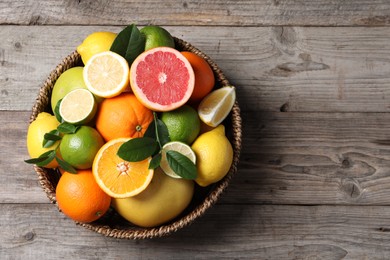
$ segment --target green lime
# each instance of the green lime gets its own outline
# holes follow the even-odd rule
[[[93,161],[96,154],[101,147],[105,143],[98,131],[91,127],[87,126],[81,126],[75,133],[71,134],[65,134],[62,139],[60,145],[60,153],[63,159],[74,167],[78,169],[87,169],[92,167]]]
[[[91,121],[94,117],[96,113],[97,109],[97,104],[93,95],[89,90],[83,89],[75,89],[70,92],[63,98],[59,108],[59,112],[61,116],[64,121],[73,124],[85,124]]]
[[[67,94],[71,91],[75,89],[79,89],[82,88],[87,89],[87,88],[84,82],[83,75],[83,67],[74,67],[67,70],[63,73],[60,76],[57,80],[53,88],[51,98],[51,106],[53,111],[54,111],[58,101],[60,100]]]
[[[198,114],[196,110],[190,106],[186,105],[174,110],[173,111],[163,112],[160,119],[164,122],[168,129],[169,134],[171,141],[179,141],[183,142],[187,144],[191,144],[195,140],[199,133],[200,129],[200,120]]]
[[[196,162],[196,156],[194,152],[189,145],[186,144],[181,142],[175,141],[171,142],[169,142],[164,145],[162,151],[162,158],[160,164],[161,169],[169,176],[175,178],[182,178],[174,172],[169,165],[166,154],[167,152],[172,150],[180,153],[185,156],[189,159],[195,164]]]
[[[144,26],[140,31],[145,37],[145,51],[157,47],[169,47],[174,48],[175,46],[174,40],[170,33],[168,31],[161,27],[157,26]]]

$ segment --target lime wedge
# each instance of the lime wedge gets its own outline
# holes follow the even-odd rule
[[[234,104],[236,99],[236,95],[235,88],[231,86],[227,86],[215,90],[210,93],[205,97],[203,99],[199,105],[198,110],[198,114],[201,120],[206,124],[212,127],[216,127],[227,117],[231,110]]]
[[[178,152],[182,154],[188,158],[194,163],[196,163],[196,156],[190,146],[184,143],[177,141],[167,142],[163,147],[162,152],[162,158],[160,164],[161,169],[169,176],[175,178],[182,178],[174,172],[169,165],[166,155],[166,152],[172,150]]]
[[[67,94],[62,100],[60,104],[59,111],[60,115],[64,121],[73,124],[79,124],[77,125],[85,124],[91,121],[94,117],[96,113],[97,109],[97,104],[93,94],[89,90],[85,89],[75,89]]]

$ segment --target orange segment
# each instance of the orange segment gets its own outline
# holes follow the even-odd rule
[[[140,193],[148,186],[153,176],[154,170],[148,168],[151,157],[139,162],[129,162],[122,159],[116,154],[122,144],[129,140],[129,138],[117,138],[119,139],[114,139],[108,142],[100,149],[95,158],[92,169],[96,181],[103,191],[104,191],[113,198],[124,198],[131,197]]]

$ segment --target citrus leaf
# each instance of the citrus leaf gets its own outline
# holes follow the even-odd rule
[[[145,45],[145,37],[141,34],[139,30],[135,24],[131,24],[123,29],[117,36],[111,46],[110,50],[120,55],[125,58],[130,66],[136,57],[144,51]]]
[[[62,101],[62,99],[60,99],[57,103],[55,107],[54,114],[55,115],[58,122],[63,122],[63,120],[61,116],[59,111],[60,105]]]
[[[57,130],[62,133],[67,134],[71,134],[76,133],[76,132],[79,128],[79,126],[76,126],[66,122],[64,122],[59,125],[58,124]]]
[[[75,174],[77,173],[77,170],[75,168],[65,161],[61,159],[56,156],[55,158],[61,168],[67,172]]]
[[[155,121],[156,123],[157,128],[158,140],[159,141],[161,146],[163,146],[167,143],[171,141],[170,138],[167,126],[165,124],[163,121],[157,118]]]
[[[42,147],[44,148],[48,148],[52,146],[56,141],[61,140],[61,136],[59,136],[59,131],[55,129],[47,133],[45,133],[43,142],[42,143]]]
[[[149,125],[145,132],[143,137],[147,137],[151,138],[156,139],[156,132],[155,123],[153,120]]]
[[[144,137],[148,137],[152,138],[156,140],[160,143],[161,147],[165,144],[171,141],[170,139],[168,130],[164,122],[156,117],[155,118],[149,125],[147,129],[144,134]],[[157,128],[156,125],[156,121],[157,123]],[[158,135],[158,139],[157,137]]]
[[[47,165],[49,163],[55,158],[56,154],[55,150],[50,150],[42,154],[37,158],[33,158],[31,159],[25,160],[25,162],[31,164],[35,164],[38,166],[43,167]]]
[[[162,158],[162,154],[160,153],[159,153],[154,156],[153,157],[149,165],[149,169],[156,169],[160,164]]]
[[[195,164],[188,158],[179,152],[172,150],[170,150],[166,152],[166,154],[167,160],[169,165],[174,172],[181,177],[185,179],[195,179],[197,176],[197,169]]]
[[[158,146],[157,142],[153,139],[148,137],[143,137],[139,138],[134,138],[122,144],[119,149],[117,153],[118,156],[123,159],[130,162],[142,161],[150,156],[155,152],[158,147]]]

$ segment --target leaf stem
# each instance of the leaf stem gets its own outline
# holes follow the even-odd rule
[[[153,111],[154,122],[155,130],[156,140],[160,148],[160,150],[162,150],[162,146],[159,138],[158,126],[157,121],[157,115],[155,111]]]

